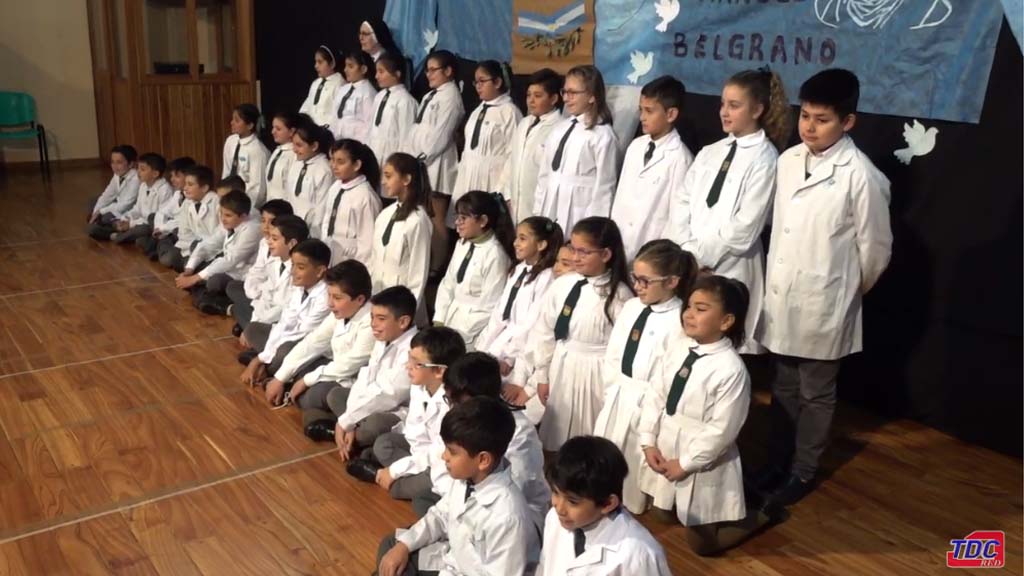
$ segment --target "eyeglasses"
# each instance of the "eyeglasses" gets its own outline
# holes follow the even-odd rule
[[[442,70],[444,69],[441,67],[433,67],[427,66],[424,70],[428,73],[435,73]]]
[[[630,279],[634,285],[643,289],[647,289],[650,283],[663,282],[670,279],[672,276],[654,277],[649,277],[651,278],[631,274]]]
[[[456,213],[454,220],[458,222],[464,221],[477,218],[478,215],[461,213]]]
[[[577,248],[570,245],[566,247],[571,251],[573,255],[585,257],[602,252],[606,249],[602,249],[604,248],[593,249]]]
[[[441,368],[446,369],[449,367],[444,364],[430,363],[416,362],[411,358],[407,360],[407,366],[417,369],[432,368]]]
[[[474,79],[473,84],[474,87],[478,87],[482,85],[495,80],[495,78],[491,77],[493,78],[478,79]]]
[[[568,96],[572,96],[574,97],[580,95],[588,93],[586,90],[576,90],[562,89],[560,92],[561,96],[564,98]]]

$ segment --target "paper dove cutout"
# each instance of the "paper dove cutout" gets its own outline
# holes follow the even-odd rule
[[[654,53],[650,52],[644,53],[637,50],[632,52],[630,56],[630,62],[634,71],[627,76],[628,81],[632,84],[637,84],[639,78],[647,74],[653,66]]]
[[[435,28],[435,30],[424,29],[423,32],[424,48],[425,52],[429,54],[433,47],[437,44],[438,38],[438,32]]]
[[[934,149],[938,132],[938,128],[932,127],[926,129],[916,118],[912,126],[905,122],[903,134],[907,147],[893,152],[896,158],[904,164],[909,165],[913,157],[926,155]]]
[[[679,0],[655,0],[655,10],[661,21],[655,28],[658,32],[666,32],[669,24],[677,18],[680,10]]]

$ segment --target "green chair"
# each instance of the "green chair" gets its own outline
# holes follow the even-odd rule
[[[50,167],[45,127],[37,122],[36,109],[34,98],[27,93],[15,92],[0,92],[0,140],[11,140],[35,138],[38,144],[40,159],[40,167],[44,177],[48,177],[50,173]]]

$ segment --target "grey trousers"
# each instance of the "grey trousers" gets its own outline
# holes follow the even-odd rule
[[[94,239],[102,241],[110,241],[110,235],[116,232],[114,225],[117,219],[110,213],[102,213],[96,221],[88,225],[87,230],[87,234]]]
[[[265,348],[272,326],[267,324],[252,322],[244,331],[243,333],[250,346],[260,354]],[[272,360],[267,367],[267,374],[272,377],[280,368],[287,354],[298,344],[299,340],[286,342],[279,345]]]
[[[404,435],[396,432],[387,432],[377,437],[373,445],[372,451],[375,459],[384,467],[388,467],[395,462],[411,455],[410,447]],[[429,469],[416,474],[395,479],[389,489],[391,497],[398,500],[411,500],[418,495],[432,489],[432,483],[430,478]]]
[[[244,281],[234,280],[227,284],[225,291],[227,295],[232,301],[232,315],[238,324],[243,330],[248,326],[251,321],[253,311],[253,307],[251,301],[245,293]]]
[[[134,243],[137,239],[150,236],[152,233],[152,226],[148,224],[142,224],[129,228],[131,229],[118,235],[117,244]]]
[[[181,250],[175,246],[176,240],[172,240],[168,237],[164,237],[158,242],[157,249],[158,259],[161,264],[178,272],[182,272],[188,260],[183,256]]]
[[[411,551],[406,569],[402,572],[402,576],[433,576],[439,573],[435,571],[422,571],[417,568],[418,564],[418,551]],[[379,546],[377,557],[377,567],[379,567],[381,560],[386,553],[397,544],[397,540],[394,534],[384,537]],[[373,574],[377,575],[376,567]]]
[[[314,386],[301,395],[297,401],[299,408],[303,410],[303,422],[304,426],[317,420],[326,419],[336,419],[346,412],[350,389],[343,387],[336,383],[323,382]],[[356,424],[356,443],[358,447],[372,447],[379,436],[389,432],[400,420],[396,415],[389,413],[380,413],[371,415]]]
[[[784,466],[790,460],[790,472],[805,481],[812,480],[817,471],[820,457],[827,446],[836,403],[836,385],[840,364],[838,360],[824,361],[777,355],[774,358],[775,375],[772,384],[772,439],[771,446],[773,460]]]

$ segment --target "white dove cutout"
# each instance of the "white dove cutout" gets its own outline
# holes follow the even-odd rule
[[[438,39],[438,30],[424,29],[422,34],[424,42],[424,48],[425,52],[429,54],[430,52],[437,43]]]
[[[655,0],[654,8],[661,21],[655,28],[658,32],[666,32],[669,24],[678,17],[680,10],[680,5],[678,0]]]
[[[654,53],[650,52],[644,53],[638,50],[631,52],[630,61],[634,71],[627,76],[628,81],[632,84],[637,84],[640,78],[648,73],[653,68]]]
[[[938,128],[932,127],[926,129],[919,121],[915,119],[913,125],[905,123],[904,126],[903,136],[908,148],[899,149],[894,151],[896,158],[904,164],[909,165],[913,157],[926,155],[934,149],[938,132]]]

